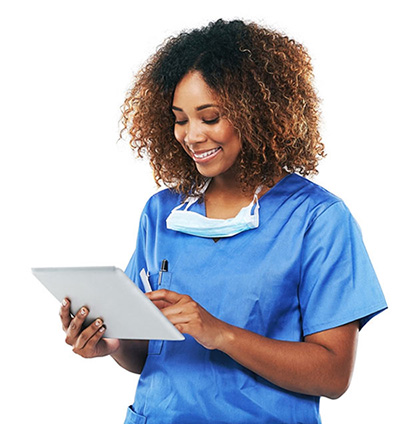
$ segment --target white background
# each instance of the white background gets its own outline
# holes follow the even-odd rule
[[[360,334],[359,351],[352,386],[341,399],[334,401],[323,399],[321,409],[324,424],[345,423],[398,423],[398,394],[396,390],[400,376],[398,356],[399,280],[399,179],[397,171],[399,148],[398,116],[399,34],[394,1],[207,1],[84,1],[8,0],[0,5],[1,74],[0,91],[1,276],[0,283],[1,368],[0,375],[2,391],[0,421],[8,424],[27,422],[54,423],[123,423],[127,405],[133,402],[137,377],[122,370],[109,358],[86,360],[74,355],[64,341],[58,317],[58,304],[30,273],[30,266],[114,265],[124,268],[133,252],[139,216],[145,201],[156,189],[147,164],[136,160],[124,141],[118,143],[120,108],[134,72],[166,37],[222,17],[249,19],[278,29],[306,45],[313,59],[319,95],[322,99],[323,119],[322,133],[328,156],[320,165],[320,175],[314,180],[345,200],[362,228],[366,245],[390,306],[388,310],[370,322]]]

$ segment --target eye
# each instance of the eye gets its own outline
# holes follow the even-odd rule
[[[187,120],[176,120],[175,123],[177,125],[185,125],[187,122]]]
[[[216,118],[212,119],[203,119],[203,122],[208,125],[210,125],[215,124],[219,122],[220,118],[218,115]]]

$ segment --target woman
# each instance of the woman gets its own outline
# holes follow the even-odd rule
[[[111,340],[103,338],[104,328],[100,319],[82,331],[87,309],[71,320],[67,299],[60,312],[67,340],[77,354],[87,357],[110,355],[126,370],[141,374],[134,405],[129,408],[125,423],[319,423],[319,396],[338,398],[347,390],[352,373],[359,329],[373,316],[387,307],[363,244],[358,227],[342,200],[303,177],[316,173],[317,162],[324,154],[318,130],[318,100],[312,85],[312,69],[308,55],[301,45],[274,31],[240,21],[225,22],[221,20],[204,27],[172,38],[153,56],[138,75],[123,107],[123,124],[133,148],[149,157],[156,179],[169,187],[151,197],[142,213],[135,252],[126,270],[127,275],[139,285],[139,271],[144,268],[149,274],[153,291],[147,295],[186,338],[185,342]],[[158,284],[159,267],[166,259],[169,265]]]

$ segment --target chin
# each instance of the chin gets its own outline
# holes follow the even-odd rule
[[[197,165],[196,167],[198,172],[203,176],[207,178],[212,178],[216,177],[221,176],[226,173],[229,169],[228,167],[228,170],[224,169],[206,169],[206,167],[199,166]]]

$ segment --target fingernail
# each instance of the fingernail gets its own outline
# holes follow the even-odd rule
[[[86,313],[86,309],[84,308],[82,308],[80,312],[82,314],[80,315],[85,315]]]
[[[102,322],[99,318],[98,321],[97,319],[95,323],[96,327],[99,327],[102,323]]]
[[[102,326],[99,330],[99,332],[103,333],[105,330],[106,329],[105,326]]]
[[[67,305],[67,301],[68,300],[64,299],[62,301],[62,306],[66,307],[65,306]]]

